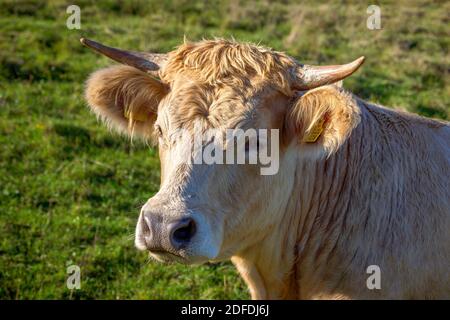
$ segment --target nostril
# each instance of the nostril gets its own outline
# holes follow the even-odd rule
[[[175,230],[173,236],[174,236],[176,240],[185,241],[191,240],[190,239],[191,237],[194,232],[195,228],[193,221],[191,221],[187,226],[179,228],[180,229]]]
[[[179,247],[186,244],[191,240],[194,235],[196,231],[196,225],[194,220],[190,218],[186,218],[177,222],[173,225],[172,238],[171,236],[172,242],[172,243],[175,247]]]

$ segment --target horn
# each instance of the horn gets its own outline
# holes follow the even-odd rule
[[[342,65],[321,66],[301,65],[299,63],[295,69],[295,80],[293,85],[296,90],[309,90],[321,86],[337,82],[351,75],[363,64],[365,57],[363,56],[350,63]]]
[[[134,67],[140,70],[150,74],[154,76],[158,76],[158,72],[167,60],[167,54],[163,54],[128,51],[106,46],[97,42],[85,38],[81,38],[80,42],[85,46],[120,63]]]

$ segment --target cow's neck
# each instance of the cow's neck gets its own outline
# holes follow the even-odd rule
[[[326,273],[330,268],[329,261],[337,260],[345,262],[342,256],[334,260],[333,255],[338,254],[336,248],[349,207],[349,202],[353,191],[350,181],[354,180],[360,168],[361,162],[357,160],[364,147],[362,139],[363,131],[371,130],[360,125],[337,153],[326,160],[316,161],[306,161],[300,158],[295,172],[296,176],[291,195],[281,221],[264,239],[232,259],[250,289],[252,298],[262,299],[273,299],[284,298],[290,299],[324,297],[335,297],[330,290],[325,289],[330,283],[330,278]]]

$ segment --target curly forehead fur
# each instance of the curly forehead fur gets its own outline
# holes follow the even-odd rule
[[[290,71],[295,65],[295,61],[284,53],[279,52],[259,46],[246,43],[240,43],[229,40],[218,39],[216,40],[206,40],[194,43],[185,43],[180,46],[169,54],[169,59],[165,67],[161,72],[161,77],[164,81],[171,82],[181,75],[187,76],[191,80],[202,83],[212,85],[228,83],[243,85],[249,85],[251,79],[254,84],[258,80],[269,83],[282,92],[288,95],[291,93],[291,86],[292,78]]]

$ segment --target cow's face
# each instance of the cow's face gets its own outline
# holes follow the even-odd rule
[[[335,106],[344,105],[339,101],[323,107],[319,101],[340,100],[339,90],[329,87],[301,96],[292,83],[292,58],[260,48],[226,42],[208,42],[195,46],[186,45],[170,55],[157,80],[132,67],[114,67],[93,73],[87,85],[86,97],[94,112],[121,131],[158,142],[161,165],[161,189],[142,207],[136,229],[136,247],[148,251],[157,260],[193,263],[225,259],[259,241],[271,230],[287,204],[296,166],[296,154],[304,139],[314,127],[316,122],[325,121],[323,133],[314,146],[305,146],[303,150],[313,155],[330,153],[340,143],[354,125],[353,109],[341,110]],[[262,163],[261,156],[270,161]],[[257,163],[249,163],[254,156]]]
[[[158,193],[143,206],[136,231],[136,244],[138,248],[149,249],[153,256],[161,260],[174,259],[189,262],[199,262],[207,260],[225,258],[240,249],[246,238],[250,237],[256,240],[256,235],[265,229],[264,216],[272,197],[277,198],[277,184],[273,182],[279,178],[279,133],[283,128],[285,109],[290,98],[266,84],[257,84],[243,88],[230,85],[208,86],[180,76],[177,80],[170,84],[170,92],[160,102],[154,128],[157,136],[161,163],[161,187]],[[271,162],[266,164],[264,168],[274,170],[265,176],[261,163],[249,164],[249,157],[261,151],[263,145],[265,154],[270,156]],[[258,129],[266,129],[267,140],[262,141]],[[238,153],[244,154],[244,163],[238,163]],[[206,156],[217,156],[219,151],[223,154],[209,162]],[[226,140],[228,134],[233,134],[233,144]],[[247,141],[239,132],[248,136]]]

